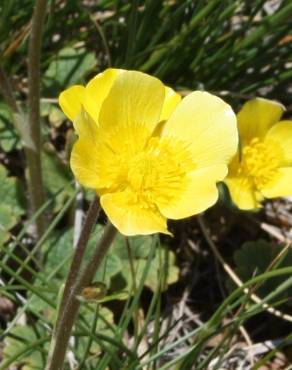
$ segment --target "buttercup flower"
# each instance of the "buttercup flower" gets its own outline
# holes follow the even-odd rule
[[[225,181],[229,189],[232,200],[239,208],[247,210],[260,207],[260,202],[265,198],[271,198],[292,195],[292,121],[279,121],[284,111],[284,107],[280,104],[276,102],[260,98],[256,98],[244,104],[237,116],[241,150],[234,157],[229,167],[229,171],[228,176]]]
[[[99,196],[102,207],[113,224],[125,235],[148,234],[158,232],[167,233],[167,219],[181,219],[201,212],[214,204],[218,197],[216,182],[223,180],[227,173],[227,163],[236,152],[237,144],[236,118],[230,106],[217,97],[205,92],[193,92],[182,100],[179,95],[156,78],[140,72],[114,69],[108,69],[91,80],[86,86],[73,86],[60,94],[59,102],[64,112],[73,123],[79,138],[73,148],[70,161],[72,170],[79,183],[86,187],[94,189]]]

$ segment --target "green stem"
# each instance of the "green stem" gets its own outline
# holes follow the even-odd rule
[[[96,272],[108,250],[116,234],[116,230],[113,225],[109,222],[105,228],[102,236],[97,245],[93,255],[81,273],[80,277],[76,276],[74,278],[75,280],[70,283],[71,287],[61,305],[57,321],[56,327],[54,331],[46,367],[45,370],[62,370],[63,368],[66,352],[73,326],[79,311],[80,302],[76,297],[81,294],[83,289],[90,284]]]
[[[27,176],[28,190],[30,202],[30,210],[33,215],[44,203],[44,190],[41,166],[41,141],[40,118],[40,64],[42,41],[43,27],[45,19],[47,0],[37,0],[36,3],[32,19],[32,25],[29,43],[28,60],[28,131],[32,145],[25,145],[25,151],[28,168],[27,171]],[[44,217],[42,216],[36,220],[36,227],[35,234],[39,237],[43,232],[45,228],[45,224]]]

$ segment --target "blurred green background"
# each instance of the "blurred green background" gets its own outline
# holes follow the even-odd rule
[[[30,229],[25,180],[27,169],[23,153],[23,146],[9,108],[0,91],[0,272],[0,301],[5,297],[14,306],[6,316],[1,312],[0,341],[5,340],[6,348],[0,355],[7,363],[25,364],[27,370],[44,368],[59,289],[66,276],[73,251],[74,221],[79,205],[76,195],[81,189],[76,189],[68,161],[74,136],[72,124],[66,120],[58,105],[58,94],[70,85],[86,83],[89,79],[109,66],[143,71],[157,76],[166,84],[175,88],[183,95],[194,89],[207,90],[225,99],[237,111],[243,102],[255,96],[260,96],[278,100],[287,107],[286,115],[291,117],[292,68],[292,0],[131,0],[49,0],[45,22],[41,59],[41,98],[42,170],[46,195],[45,211],[48,222],[46,230],[39,240],[34,240]],[[132,319],[131,313],[138,311],[142,307],[148,315],[143,330],[147,331],[149,322],[154,318],[154,335],[158,342],[149,351],[153,356],[159,351],[164,355],[159,343],[160,317],[162,304],[161,292],[174,282],[178,284],[170,294],[171,300],[177,299],[177,293],[189,288],[189,294],[196,304],[194,311],[201,312],[204,319],[209,318],[228,293],[220,295],[221,280],[227,280],[218,271],[218,266],[210,263],[210,252],[196,223],[186,220],[176,227],[176,238],[161,243],[154,237],[139,237],[131,240],[132,256],[141,284],[140,295],[145,284],[144,296],[132,306],[130,314],[124,313],[123,334]],[[264,274],[279,250],[269,243],[270,239],[259,227],[260,220],[273,216],[273,208],[268,208],[265,214],[247,216],[227,213],[231,210],[214,208],[208,215],[211,226],[219,244],[224,245],[224,253],[244,281],[252,278],[255,272]],[[26,118],[28,87],[28,43],[35,0],[0,0],[0,68],[9,79],[16,102]],[[132,359],[122,347],[125,357],[109,359],[106,346],[117,352],[123,344],[119,336],[117,319],[122,311],[122,303],[117,303],[115,308],[108,306],[95,311],[92,306],[83,306],[81,317],[78,323],[74,353],[82,369],[96,369],[96,359],[92,353],[103,351],[103,370],[109,362],[113,369],[126,369]],[[124,299],[116,295],[133,286],[126,238],[119,237],[97,277],[110,287],[109,300]],[[278,285],[285,283],[285,276],[277,279],[276,284],[265,282],[259,292],[262,297],[274,291]],[[217,318],[216,328],[230,318],[229,308],[225,307]],[[104,338],[93,338],[93,347],[88,341],[94,326],[105,334]],[[92,198],[92,193],[85,191],[82,195],[82,213]],[[94,247],[94,241],[100,236],[101,226],[97,226],[89,251]],[[25,311],[28,325],[18,326],[18,321]],[[250,317],[259,312],[259,306],[249,306]],[[131,369],[136,370],[138,354],[133,351],[134,360]],[[277,322],[278,336],[286,331]],[[268,323],[260,334],[267,335],[270,329]],[[267,241],[243,243],[250,240],[256,240],[260,236]],[[113,338],[118,338],[118,346],[111,347]],[[189,242],[188,236],[197,243],[195,249]],[[283,265],[291,266],[291,254]],[[142,337],[135,336],[137,346],[141,344]],[[279,298],[289,298],[289,290]],[[181,344],[180,339],[174,336],[178,348]],[[219,353],[210,354],[208,362]],[[6,370],[6,365],[0,365],[0,370]],[[132,304],[127,299],[125,308]],[[150,273],[143,278],[145,269]],[[197,354],[202,350],[198,345]],[[194,274],[196,282],[191,281]]]

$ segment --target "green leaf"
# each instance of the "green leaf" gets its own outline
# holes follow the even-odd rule
[[[129,259],[129,255],[127,246],[127,242],[130,249],[130,254],[132,259],[135,272],[135,276],[136,284],[141,279],[146,263],[150,248],[153,242],[153,236],[139,236],[128,238],[128,239],[119,234],[114,241],[112,248],[112,252],[118,256],[121,260],[122,266],[121,272],[127,283],[131,287],[133,282]],[[161,272],[164,264],[168,258],[168,261],[166,285],[163,289],[167,289],[167,286],[177,281],[179,272],[178,268],[175,264],[175,257],[174,253],[170,251],[168,253],[166,248],[161,247],[160,251],[157,249],[146,278],[145,285],[154,291],[159,287]],[[158,256],[160,252],[162,256]]]
[[[0,146],[5,152],[9,152],[15,148],[19,149],[21,146],[21,144],[18,136],[11,121],[11,118],[9,109],[7,105],[1,102],[0,103]]]
[[[150,249],[153,242],[152,236],[135,236],[127,239],[130,246],[131,250],[131,256],[136,259],[139,258],[147,258]],[[125,236],[118,234],[114,241],[112,248],[113,252],[117,255],[122,259],[128,259],[127,240]]]
[[[54,106],[52,106],[49,115],[49,121],[51,125],[55,127],[59,127],[64,121],[66,118],[63,112],[58,107]]]
[[[6,229],[8,230],[14,226],[17,222],[17,217],[12,211],[10,205],[2,204],[0,206],[0,225],[1,229]]]
[[[45,102],[41,102],[40,107],[40,111],[41,117],[48,117],[49,122],[52,126],[56,128],[60,127],[63,122],[64,122],[66,118],[64,114],[60,108],[55,104],[53,104]]]
[[[94,332],[96,333],[100,333],[105,336],[109,337],[113,337],[113,332],[109,329],[104,320],[113,326],[114,322],[113,313],[107,308],[99,305],[98,312],[98,317],[96,321],[96,324]],[[80,314],[89,324],[89,329],[93,323],[95,314],[93,310],[89,308],[97,304],[85,304],[81,305]],[[78,343],[76,354],[81,358],[83,357],[84,353],[87,349],[88,337],[82,337],[84,338],[79,338]],[[96,355],[100,353],[101,348],[98,343],[92,342],[90,350],[90,355]],[[104,319],[102,321],[101,317]],[[95,359],[95,357],[92,358]]]
[[[40,104],[40,115],[41,117],[45,117],[49,115],[52,105],[51,103],[41,101]]]
[[[60,262],[65,260],[68,256],[73,255],[73,229],[69,229],[62,232],[59,232],[52,235],[47,242],[43,250],[46,255],[46,258],[44,264],[45,273],[52,271]],[[68,269],[70,265],[70,259],[59,269],[57,276],[62,281],[66,276]]]
[[[4,231],[10,229],[17,224],[19,218],[24,212],[24,208],[25,198],[23,190],[18,179],[15,177],[8,176],[6,168],[0,164],[0,197],[1,201],[0,206],[0,242],[5,242],[8,238],[8,234]]]
[[[161,287],[165,291],[169,285],[174,283],[178,280],[179,274],[179,270],[175,263],[175,255],[172,251],[168,251],[164,248],[161,247],[160,251],[157,250],[153,259],[145,281],[145,286],[146,286],[153,291],[155,291]],[[135,280],[137,285],[141,279],[147,262],[147,260],[143,258],[133,259],[133,265],[135,273]],[[122,274],[130,288],[133,284],[133,279],[130,267],[130,264],[128,260],[123,260]],[[164,286],[162,285],[163,281],[161,281],[163,272],[164,270],[167,276],[164,282]],[[167,267],[165,264],[167,260]],[[158,255],[161,253],[161,256]]]
[[[122,265],[120,259],[113,252],[111,248],[109,252],[105,257],[99,267],[95,275],[94,280],[97,281],[102,281],[109,286],[110,284],[111,278],[121,271]],[[91,257],[102,234],[103,230],[103,226],[97,225],[90,239],[84,260],[88,261]]]
[[[43,358],[40,351],[38,347],[33,348],[29,351],[25,351],[28,346],[35,342],[39,339],[36,335],[32,328],[27,326],[15,326],[10,332],[8,337],[5,340],[5,346],[3,352],[3,362],[12,359],[14,356],[16,360],[11,363],[16,367],[21,367],[22,370],[42,370],[44,367]],[[24,352],[22,356],[18,356],[20,352]]]
[[[262,240],[252,241],[244,243],[239,250],[234,253],[234,259],[237,267],[236,267],[235,271],[244,282],[257,275],[264,273],[283,249],[283,245],[275,245]],[[278,277],[276,278],[270,279],[266,282],[262,284],[256,293],[262,297],[263,297],[275,290],[280,284],[284,282],[285,277]],[[285,257],[281,262],[280,267],[292,266],[292,251],[290,247]],[[292,295],[292,287],[280,296],[283,298],[288,297]]]
[[[72,179],[72,176],[70,172],[69,167],[62,163],[55,152],[52,150],[44,150],[42,153],[42,164],[43,176],[45,187],[49,195],[53,195],[62,190],[63,190],[55,199],[54,210],[57,212],[62,206],[65,200],[71,195],[74,190],[71,183]]]
[[[176,258],[174,252],[170,251],[163,247],[162,246],[160,252],[157,250],[154,258],[151,265],[150,271],[146,279],[145,283],[151,290],[155,291],[159,287],[158,283],[163,269],[165,269],[166,277],[164,286],[162,286],[162,290],[166,290],[168,286],[178,281],[179,275],[179,268],[175,264]],[[146,261],[143,262],[146,264]],[[159,255],[161,252],[161,256]]]
[[[49,66],[44,75],[44,85],[47,90],[55,91],[59,91],[71,85],[78,83],[82,83],[85,76],[95,68],[97,63],[95,55],[91,52],[87,52],[84,48],[76,49],[68,47],[61,50],[51,62]]]
[[[68,256],[72,255],[74,251],[73,246],[73,230],[72,228],[65,231],[53,235],[46,244],[47,256],[45,263],[45,271],[50,271],[56,267],[60,262],[65,260]],[[111,278],[115,275],[123,268],[120,259],[113,253],[109,252],[104,259],[95,275],[94,280],[97,281],[102,281],[109,286]],[[96,228],[91,237],[86,251],[84,260],[85,262],[89,260],[101,235],[103,228],[101,225],[97,225]],[[59,271],[57,276],[59,277],[61,281],[66,277],[70,265],[71,259],[66,262]]]
[[[54,324],[57,317],[57,311],[51,308],[53,307],[49,307],[47,302],[46,302],[40,297],[31,292],[27,292],[27,297],[29,300],[29,310],[31,313],[38,314],[44,317],[47,323],[51,323],[52,325]],[[46,297],[53,302],[57,302],[58,294],[57,288],[58,289],[60,289],[61,285],[61,284],[60,280],[55,279],[51,279],[49,284],[54,284],[55,292],[52,292],[46,293]],[[43,291],[44,291],[44,286],[37,287]],[[38,280],[37,280],[34,285],[36,286]]]
[[[95,275],[94,279],[100,281],[104,281],[108,286],[110,283],[111,278],[121,271],[123,266],[120,260],[116,255],[112,253],[108,253],[107,255],[102,262]]]
[[[81,310],[80,311],[83,316],[88,322],[90,324],[93,320],[94,313],[92,309],[92,306],[96,306],[96,302],[95,304],[85,304],[81,306]],[[114,319],[113,314],[108,308],[101,306],[99,308],[99,316],[103,317],[106,321],[113,325],[114,323]],[[96,331],[99,331],[104,333],[103,330],[107,330],[107,326],[103,320],[97,320],[96,327]]]

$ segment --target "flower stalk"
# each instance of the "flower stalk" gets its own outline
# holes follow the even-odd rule
[[[51,342],[51,345],[46,367],[46,370],[62,370],[63,368],[66,352],[74,323],[78,314],[81,302],[76,297],[80,295],[83,289],[90,284],[95,274],[103,259],[108,251],[117,231],[109,221],[105,228],[102,236],[97,245],[94,253],[90,260],[79,275],[78,273],[81,268],[81,260],[84,254],[86,245],[83,244],[78,246],[75,253],[67,280],[54,331]],[[83,231],[85,230],[89,231],[90,221],[91,223],[93,218],[88,217],[83,229],[80,239],[84,238],[83,241],[87,239],[86,244],[89,238],[89,232]],[[75,270],[77,266],[78,271]]]
[[[83,258],[89,238],[98,218],[100,211],[100,206],[98,198],[95,197],[90,206],[81,232],[71,264],[69,273],[65,284],[64,291],[62,299],[60,306],[60,311],[63,308],[68,297],[68,295],[74,284],[80,271]],[[61,315],[61,312],[58,313]]]

